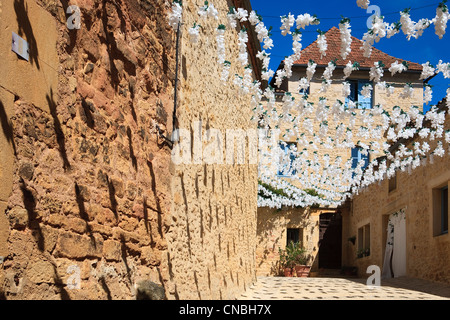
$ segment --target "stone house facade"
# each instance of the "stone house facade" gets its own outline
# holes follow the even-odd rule
[[[389,180],[385,179],[379,184],[373,184],[364,190],[341,208],[343,221],[342,238],[343,250],[342,255],[343,265],[357,267],[359,276],[365,277],[368,266],[373,265],[379,266],[383,273],[383,277],[393,277],[405,276],[424,279],[437,282],[450,283],[449,267],[450,263],[450,237],[448,233],[448,189],[450,174],[450,164],[448,151],[443,157],[434,155],[423,160],[423,164],[413,170],[398,171],[395,177]],[[392,241],[388,236],[389,228],[403,228],[402,232],[394,234],[392,255],[386,254],[388,249],[387,242]],[[422,142],[421,137],[417,136],[408,141],[404,141],[405,146],[411,149],[414,142]],[[393,214],[401,217],[402,222],[392,225],[389,219]],[[370,248],[369,255],[358,256],[358,248]],[[394,260],[393,273],[385,271]],[[438,105],[442,110],[446,109],[445,99]],[[433,149],[437,141],[426,140]],[[449,129],[449,117],[447,113],[445,130]]]
[[[271,84],[276,89],[279,109],[282,109],[282,98],[288,91],[297,100],[302,99],[304,92],[298,92],[299,80],[306,76],[306,69],[310,60],[317,62],[316,72],[311,80],[308,92],[308,101],[313,103],[315,108],[323,96],[330,106],[337,100],[345,101],[342,91],[344,76],[344,68],[349,61],[359,63],[359,70],[352,72],[350,77],[345,80],[357,84],[361,82],[368,83],[370,78],[369,71],[375,62],[382,61],[385,66],[382,80],[394,87],[395,95],[389,96],[387,91],[376,87],[372,81],[373,88],[371,101],[364,107],[352,110],[356,115],[353,131],[364,125],[362,113],[370,113],[372,108],[379,104],[388,110],[396,106],[406,109],[412,105],[423,106],[423,94],[424,80],[419,80],[422,70],[422,65],[408,61],[408,71],[392,76],[388,69],[390,65],[396,61],[400,63],[404,61],[374,48],[370,58],[364,57],[361,48],[363,42],[352,36],[351,52],[345,61],[340,56],[341,39],[339,29],[334,27],[325,33],[328,47],[326,56],[322,56],[315,41],[301,51],[301,58],[292,65],[292,77],[284,80],[279,89],[275,86],[273,78]],[[278,250],[284,248],[290,239],[288,234],[293,232],[297,234],[310,256],[309,262],[312,266],[312,272],[317,272],[319,268],[335,268],[345,262],[341,255],[341,248],[335,247],[334,243],[341,240],[342,211],[338,208],[329,206],[324,208],[305,208],[301,209],[287,208],[280,210],[268,208],[258,208],[258,240],[257,255],[258,275],[274,274],[276,264],[279,259]],[[330,154],[330,159],[340,156],[345,161],[352,158],[352,148],[328,148],[324,145],[316,144],[318,147],[317,154],[320,160],[325,154]],[[324,70],[330,61],[335,61],[336,67],[333,73],[331,85],[326,92],[320,92],[322,84]],[[378,148],[373,148],[369,153],[369,161],[384,155],[380,145],[385,141],[383,136],[378,142]],[[336,121],[329,115],[328,122],[328,137],[336,136],[336,129],[341,120]],[[406,99],[398,97],[399,93],[407,82],[413,86],[413,93],[411,97]],[[314,140],[313,135],[321,130],[319,121],[313,121],[314,134],[304,132],[307,141]],[[298,151],[309,147],[294,139],[280,139],[295,144]],[[335,232],[328,232],[334,238],[326,239],[328,223],[337,224]],[[370,139],[359,138],[353,134],[353,142],[358,146],[358,141],[366,144],[370,144]],[[283,178],[302,189],[302,180],[288,178]],[[374,114],[372,127],[382,123],[381,116]],[[339,250],[338,254],[331,259],[326,252],[331,254]],[[359,86],[356,96],[360,95],[361,86]],[[308,151],[312,160],[313,149]],[[346,245],[347,240],[342,240],[342,245]],[[285,68],[282,61],[279,68]],[[318,258],[322,254],[322,262]]]
[[[170,140],[175,128],[185,128],[193,134],[196,123],[201,123],[201,128],[234,129],[252,128],[249,97],[237,97],[233,84],[222,85],[219,80],[214,33],[216,21],[203,22],[204,38],[195,46],[189,42],[187,29],[198,19],[196,4],[186,0],[178,47],[179,60],[177,69],[177,32],[167,24],[170,5],[167,1],[77,0],[81,21],[80,28],[69,28],[67,22],[77,12],[70,9],[66,1],[40,0],[0,1],[0,37],[9,40],[14,32],[29,44],[30,60],[24,60],[11,50],[11,41],[1,43],[0,112],[1,123],[0,140],[0,297],[6,299],[189,299],[234,298],[255,280],[255,266],[257,167],[248,163],[236,165],[218,164],[175,164],[172,160],[173,145]],[[237,29],[227,32],[227,53],[232,64],[237,54]],[[215,1],[223,21],[230,1]],[[251,34],[247,51],[252,58],[259,44]],[[233,4],[251,10],[249,1],[237,1]],[[252,59],[255,80],[258,67]]]

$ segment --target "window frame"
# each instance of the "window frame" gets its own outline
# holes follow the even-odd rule
[[[365,79],[349,79],[345,82],[349,82],[351,87],[351,92],[349,96],[345,98],[345,107],[348,108],[348,101],[351,100],[356,103],[357,107],[356,109],[362,110],[373,109],[374,103],[374,94],[375,90],[374,86],[373,81],[372,81]],[[370,84],[373,88],[370,100],[370,107],[368,108],[363,108],[359,101],[360,93],[360,92],[362,88],[365,84]],[[352,98],[352,94],[353,92],[353,96]]]
[[[286,149],[289,150],[290,150],[290,147],[286,147],[288,146],[295,145],[296,148],[298,148],[298,146],[297,142],[288,141],[284,141],[280,140],[278,144],[278,147],[282,148],[286,156],[287,152]],[[296,176],[297,172],[296,168],[292,170],[291,175],[286,175],[282,172],[280,171],[281,161],[283,159],[279,159],[279,162],[277,168],[277,177],[290,178]],[[290,160],[291,160],[290,164],[290,168],[292,168],[293,162],[295,159],[295,155],[294,157],[291,153],[290,156]],[[286,148],[284,149],[281,147],[283,143],[287,146],[283,147]]]

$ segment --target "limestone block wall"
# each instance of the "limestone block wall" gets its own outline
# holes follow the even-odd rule
[[[157,121],[163,132],[172,131],[171,112],[173,107],[174,53],[174,34],[166,21],[168,7],[165,1],[109,1],[93,0],[77,1],[81,14],[81,29],[67,29],[67,2],[52,0],[1,0],[1,39],[10,39],[13,31],[30,43],[30,62],[21,59],[10,49],[10,40],[1,42],[0,114],[1,120],[0,147],[2,159],[0,163],[0,256],[5,257],[0,264],[0,295],[7,299],[135,299],[142,280],[151,281],[161,290],[169,281],[165,234],[169,226],[166,220],[170,212],[170,149],[156,134],[152,121]]]
[[[315,209],[308,208],[302,209],[284,208],[280,210],[265,207],[263,208],[258,208],[257,237],[256,257],[257,275],[260,276],[279,275],[279,249],[285,250],[287,242],[287,228],[296,228],[301,229],[300,236],[300,241],[305,249],[309,257],[309,263],[312,267],[310,271],[314,272],[318,270],[319,228],[320,211]]]
[[[369,265],[383,266],[386,238],[388,215],[405,208],[406,222],[406,276],[441,282],[450,283],[450,234],[435,235],[433,228],[433,198],[433,189],[442,187],[449,184],[450,176],[450,164],[448,152],[443,158],[435,156],[431,162],[429,158],[425,165],[420,166],[410,172],[406,170],[397,172],[397,188],[389,193],[388,180],[384,180],[379,184],[373,184],[354,197],[352,203],[346,204],[343,208],[343,265],[352,266],[358,266],[359,276],[366,276],[365,272]],[[356,259],[357,243],[353,244],[347,240],[353,236],[357,236],[357,229],[370,223],[370,256]],[[433,151],[437,141],[429,141]],[[448,149],[444,141],[444,149]]]
[[[168,251],[172,284],[170,294],[177,298],[186,299],[233,299],[255,281],[256,218],[257,202],[257,169],[256,162],[250,163],[246,129],[256,129],[255,123],[251,122],[250,95],[241,96],[231,77],[225,84],[220,81],[220,69],[217,61],[216,30],[220,22],[226,24],[226,14],[229,9],[227,1],[217,1],[213,3],[219,12],[219,20],[198,21],[198,8],[203,5],[203,1],[189,1],[184,3],[180,64],[180,98],[177,113],[178,128],[186,130],[192,138],[192,144],[187,153],[192,162],[186,163],[172,163],[171,171],[173,175],[171,187],[172,204],[171,226],[167,234]],[[237,62],[238,50],[237,43],[239,27],[235,30],[227,29],[225,34],[226,52],[226,59],[231,62],[231,76],[237,73],[242,75],[244,70]],[[226,161],[226,150],[235,150],[227,136],[227,130],[240,130],[246,146],[244,151],[245,161],[241,163],[235,157],[231,164]],[[202,24],[201,36],[198,44],[190,43],[187,31],[195,22]],[[217,140],[208,140],[206,133],[208,129],[218,130],[222,137],[220,150],[214,148]],[[217,161],[207,162],[206,149],[212,146],[218,156]]]

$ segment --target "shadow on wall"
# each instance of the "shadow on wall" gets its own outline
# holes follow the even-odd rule
[[[58,145],[59,145],[59,152],[63,161],[63,166],[64,170],[70,170],[71,166],[68,159],[67,154],[65,142],[65,137],[64,133],[62,129],[61,123],[57,115],[57,105],[54,98],[53,90],[51,87],[50,91],[50,95],[46,95],[47,102],[49,107],[50,113],[53,119],[55,132]]]
[[[0,122],[2,129],[3,134],[6,138],[8,142],[10,142],[12,146],[14,151],[14,155],[16,155],[16,146],[14,142],[13,129],[11,122],[10,122],[6,113],[5,108],[1,100],[0,101]]]
[[[36,39],[34,35],[31,23],[28,17],[28,7],[25,3],[25,0],[14,0],[14,8],[18,25],[18,35],[26,39],[29,45],[29,60],[31,64],[35,64],[38,70],[40,69],[39,60],[38,56],[39,56]]]

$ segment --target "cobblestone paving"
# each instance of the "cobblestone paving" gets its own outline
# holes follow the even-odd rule
[[[266,300],[322,300],[433,300],[439,300],[446,299],[450,300],[450,286],[439,284],[417,279],[405,278],[399,278],[382,280],[380,287],[370,287],[366,285],[366,279],[340,278],[324,278],[320,277],[314,278],[306,278],[264,277],[259,277],[257,282],[246,291],[239,299],[242,300],[255,300],[259,299]]]

